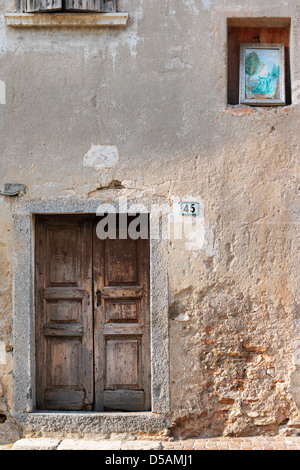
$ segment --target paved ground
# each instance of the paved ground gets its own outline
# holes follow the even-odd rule
[[[22,439],[16,442],[12,445],[0,446],[0,450],[107,450],[112,451],[133,450],[145,450],[149,451],[154,450],[172,451],[191,450],[300,450],[300,436],[298,437],[269,437],[225,438],[196,438],[183,440],[149,441],[135,440],[135,441],[85,440],[61,439],[38,438]]]

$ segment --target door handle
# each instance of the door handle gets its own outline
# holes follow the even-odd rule
[[[104,297],[110,297],[110,295],[108,294],[102,293],[101,290],[98,289],[96,292],[97,300],[97,306],[100,306],[101,304],[101,299],[102,295]]]

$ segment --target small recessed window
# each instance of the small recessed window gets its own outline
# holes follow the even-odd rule
[[[246,44],[255,44],[259,45],[268,44],[270,45],[281,44],[284,50],[284,61],[283,65],[284,71],[284,85],[285,105],[291,105],[291,98],[290,57],[290,18],[228,18],[228,87],[227,92],[229,105],[236,105],[240,104],[240,75],[241,45]],[[274,68],[270,71],[270,75],[274,74]],[[255,76],[251,77],[252,83],[255,81]],[[259,78],[257,78],[257,86],[259,86]]]

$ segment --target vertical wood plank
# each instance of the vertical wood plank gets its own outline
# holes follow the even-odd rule
[[[66,10],[77,11],[86,11],[97,12],[101,12],[101,1],[99,0],[66,0],[65,4],[65,8]]]
[[[116,0],[66,0],[65,6],[66,10],[70,10],[102,12],[116,12]]]
[[[22,12],[20,13],[25,12],[27,11],[27,1],[25,0],[19,0],[19,2],[17,2],[17,11]]]
[[[86,401],[90,404],[89,408],[90,410],[94,400],[94,372],[93,368],[94,354],[93,350],[94,346],[93,341],[93,325],[94,321],[93,316],[93,304],[92,300],[93,278],[93,266],[92,239],[93,221],[91,216],[88,216],[83,227],[82,250],[83,248],[82,257],[82,273],[81,284],[85,289],[87,293],[84,299],[83,312],[83,323],[85,335],[83,346],[83,359],[84,371],[82,371],[83,375],[83,380],[86,396]]]
[[[101,12],[116,12],[116,0],[101,0]]]
[[[62,9],[62,0],[21,0],[20,4],[21,11],[29,12],[46,11],[53,11]]]
[[[117,11],[117,0],[65,0],[65,9],[72,11],[79,11],[102,12],[112,13]],[[63,7],[62,0],[19,0],[19,11],[24,12],[52,11],[61,10]],[[124,4],[127,0],[122,0],[122,2],[119,1],[119,11],[126,11]]]
[[[150,350],[151,352],[150,337],[150,266],[150,239],[147,240],[139,240],[141,253],[141,285],[143,286],[144,294],[141,300],[141,309],[142,321],[145,333],[143,339],[143,345],[144,351],[142,363],[142,376],[143,386],[145,393],[145,397],[144,410],[151,410],[151,357]],[[150,235],[150,230],[147,231]]]
[[[96,226],[98,222],[98,219],[94,218],[93,239],[93,264],[94,284],[93,288],[94,310],[94,364],[95,378],[94,380],[95,386],[94,408],[98,411],[103,411],[104,407],[103,405],[104,399],[104,375],[105,359],[104,355],[105,345],[105,339],[101,332],[103,331],[104,321],[104,312],[102,311],[102,307],[99,303],[96,293],[97,290],[103,291],[105,280],[105,263],[104,242],[97,237],[96,230]]]

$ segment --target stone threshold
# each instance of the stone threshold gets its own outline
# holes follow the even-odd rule
[[[128,19],[128,13],[121,13],[115,13],[32,13],[7,13],[4,15],[8,26],[21,28],[42,27],[101,27],[126,26]]]
[[[57,433],[62,435],[69,433],[86,435],[91,434],[106,435],[110,433],[124,433],[155,432],[162,431],[170,425],[170,421],[165,415],[149,412],[74,412],[44,411],[46,412],[16,413],[12,414],[15,420],[26,432],[40,432]]]

